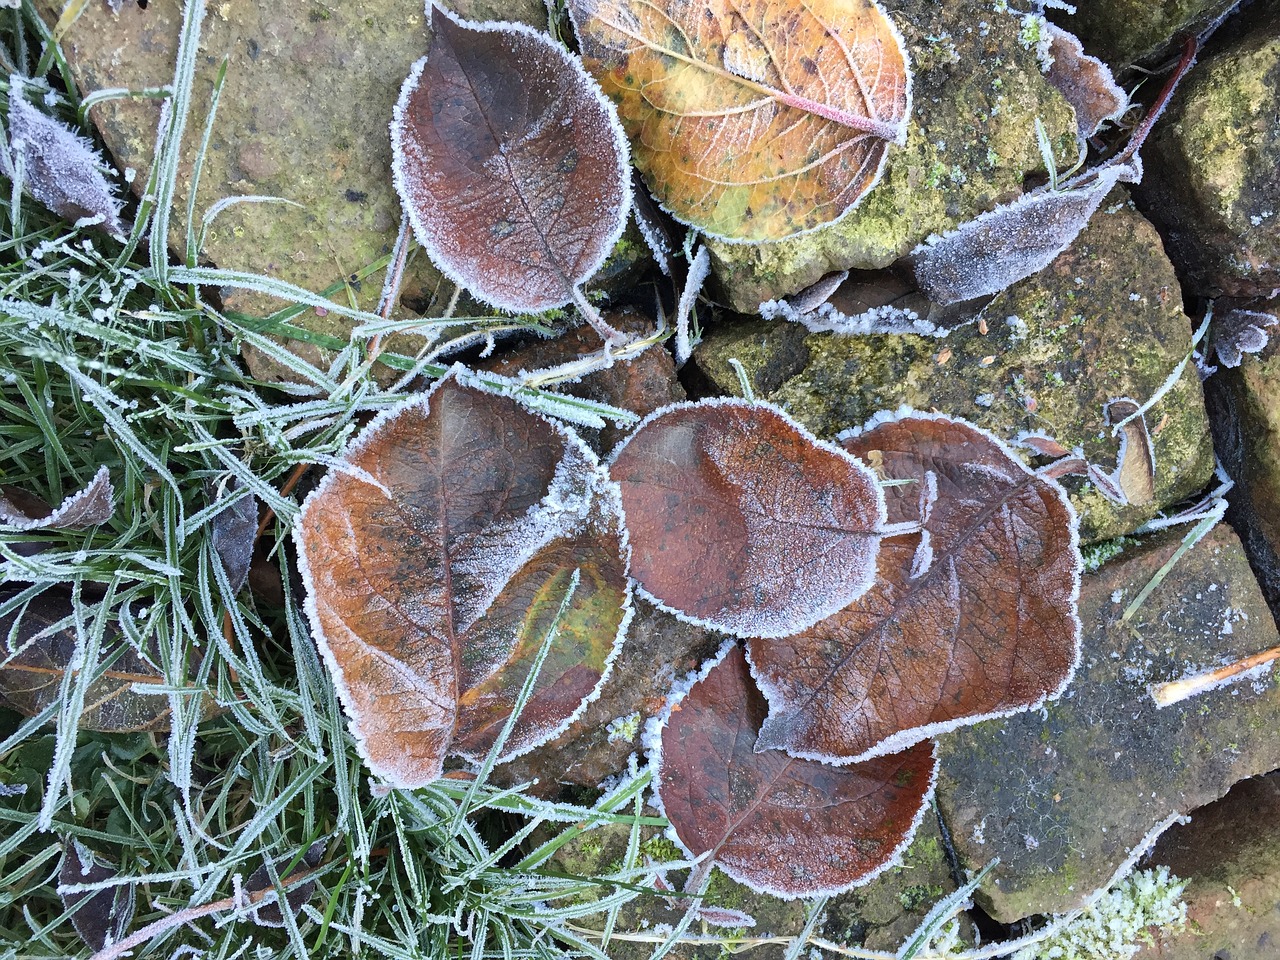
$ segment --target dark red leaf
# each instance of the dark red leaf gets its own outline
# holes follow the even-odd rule
[[[253,872],[244,883],[244,890],[251,895],[260,891],[274,889],[273,871],[281,881],[287,879],[282,873],[295,858],[289,857],[276,860],[270,870],[265,864]],[[256,905],[248,912],[259,925],[273,927],[284,927],[286,923],[279,899],[273,899]],[[287,890],[284,899],[291,913],[296,917],[302,908],[314,894],[317,883],[313,880],[306,880]],[[316,842],[311,845],[294,868],[293,874],[316,870],[321,864],[325,848],[324,842]]]
[[[1077,662],[1080,626],[1076,614],[1080,567],[1075,515],[1059,485],[1030,471],[995,438],[968,424],[942,416],[918,414],[878,423],[843,443],[889,479],[914,481],[886,490],[890,522],[923,524],[923,533],[888,538],[882,543],[877,582],[864,596],[825,621],[790,639],[750,642],[748,655],[771,710],[760,734],[760,745],[830,762],[849,763],[898,750],[955,726],[1033,706],[1063,689]]]
[[[295,532],[308,591],[307,607],[317,640],[333,675],[362,754],[376,772],[397,787],[421,786],[440,776],[446,753],[482,758],[494,744],[569,591],[575,569],[581,576],[528,702],[502,754],[514,756],[550,739],[575,718],[604,680],[625,628],[629,599],[617,490],[604,476],[593,453],[571,432],[522,408],[516,401],[463,384],[459,372],[371,423],[344,456],[344,468],[332,471],[304,503]]]
[[[401,92],[392,127],[395,184],[419,240],[439,269],[479,298],[503,309],[525,312],[558,307],[573,299],[574,289],[599,268],[622,233],[630,203],[630,170],[626,141],[611,105],[578,61],[548,37],[522,24],[473,24],[431,5],[434,37],[429,55],[415,65]]]
[[[237,489],[231,486],[220,499],[231,501],[224,507],[211,520],[211,533],[212,545],[228,577],[233,595],[238,593],[248,579],[259,521],[259,502],[252,493],[245,493],[232,501]]]
[[[873,475],[864,465],[835,446],[819,441],[778,409],[763,403],[718,400],[668,406],[649,417],[614,455],[609,472],[621,487],[626,524],[632,547],[632,574],[642,589],[664,608],[706,626],[743,636],[787,636],[843,608],[871,585],[884,511],[883,498]]]
[[[790,898],[840,892],[866,882],[893,863],[909,841],[923,813],[936,770],[932,743],[921,743],[906,752],[851,766],[839,767],[791,757],[779,751],[756,752],[756,735],[767,706],[753,683],[740,648],[727,647],[673,709],[662,731],[656,766],[659,799],[680,843],[691,858],[706,855],[732,878],[763,892]]]
[[[74,912],[71,918],[73,926],[80,938],[91,950],[100,951],[105,947],[122,939],[134,914],[134,885],[107,887],[94,891],[64,891],[65,888],[111,880],[117,877],[116,868],[102,860],[78,841],[72,840],[65,844],[63,861],[59,871],[59,894],[65,909]]]

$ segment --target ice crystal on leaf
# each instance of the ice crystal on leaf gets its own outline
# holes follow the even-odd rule
[[[786,898],[838,893],[868,882],[897,861],[925,812],[937,767],[932,743],[924,743],[897,755],[847,767],[836,767],[756,748],[756,735],[767,707],[751,680],[746,661],[739,647],[728,645],[678,702],[673,696],[653,757],[660,802],[678,841],[691,858],[704,857],[734,879],[762,892]]]
[[[786,636],[829,616],[865,591],[872,582],[884,513],[883,499],[873,475],[854,457],[813,437],[782,412],[767,404],[723,400],[667,406],[647,418],[615,453],[608,472],[620,484],[632,554],[632,573],[642,590],[662,606],[696,622],[741,636]]]
[[[395,185],[418,238],[436,266],[482,301],[519,313],[559,307],[579,298],[578,287],[600,267],[623,232],[631,201],[628,147],[612,107],[579,62],[548,37],[523,24],[466,22],[435,6],[431,52],[415,64],[402,89],[391,128]]]
[[[699,3],[629,0],[570,0],[568,5],[587,66],[616,103],[633,146],[636,165],[660,202],[677,218],[711,235],[736,243],[780,239],[833,222],[847,213],[880,178],[890,143],[904,143],[910,107],[910,73],[901,36],[874,0],[820,0],[802,5],[763,0],[740,4],[722,0]]]
[[[307,609],[317,641],[330,667],[362,754],[377,773],[396,787],[420,786],[439,777],[446,754],[482,759],[497,740],[546,637],[555,635],[531,695],[501,755],[516,756],[560,733],[598,691],[617,652],[631,608],[617,490],[603,475],[593,453],[571,432],[521,408],[516,401],[469,386],[460,371],[372,422],[343,458],[358,471],[332,471],[304,503],[295,533],[308,592]]]
[[[105,175],[106,164],[92,144],[61,122],[35,108],[24,96],[22,78],[10,77],[9,160],[15,174],[20,169],[25,187],[37,201],[68,221],[92,220],[113,236],[122,237],[125,229],[120,220],[120,202]]]
[[[896,751],[957,726],[1026,709],[1063,690],[1078,659],[1080,627],[1076,611],[1080,572],[1075,515],[1060,486],[1028,470],[1002,443],[974,426],[939,415],[910,414],[872,422],[868,429],[844,439],[844,449],[870,463],[884,479],[911,481],[886,489],[889,523],[917,525],[921,532],[886,538],[881,545],[876,582],[864,595],[825,620],[792,637],[748,642],[748,657],[771,710],[760,732],[758,749],[783,749],[794,755],[836,763],[850,763]]]

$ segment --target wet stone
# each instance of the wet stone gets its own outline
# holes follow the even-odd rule
[[[739,312],[754,313],[761,302],[790,295],[835,270],[883,268],[904,255],[932,233],[942,233],[1021,193],[1025,175],[1044,170],[1034,126],[1037,117],[1045,124],[1060,167],[1072,166],[1076,152],[1074,111],[1042,75],[1035,48],[1042,37],[1038,23],[974,0],[938,3],[921,0],[886,0],[883,5],[904,36],[914,76],[912,114],[905,148],[891,148],[883,179],[850,214],[835,224],[797,238],[758,246],[710,242],[714,273],[726,303]]]
[[[1188,275],[1191,289],[1204,296],[1269,296],[1280,284],[1280,156],[1280,128],[1275,119],[1275,104],[1280,95],[1280,21],[1273,15],[1246,37],[1198,65],[1182,86],[1143,154],[1148,171],[1137,197],[1161,229],[1173,258]]]
[[[1041,272],[1000,293],[975,319],[959,325],[944,339],[901,334],[860,336],[810,333],[797,323],[760,320],[722,324],[712,329],[693,356],[696,366],[718,392],[740,394],[739,378],[728,361],[735,357],[744,364],[757,396],[774,401],[821,436],[864,424],[873,413],[906,405],[921,410],[938,410],[967,419],[1008,441],[1029,430],[1049,433],[1068,449],[1081,446],[1088,459],[1108,472],[1114,467],[1120,443],[1105,423],[1104,408],[1113,398],[1128,397],[1142,403],[1157,392],[1191,350],[1191,323],[1183,312],[1177,278],[1152,225],[1128,204],[1126,193],[1114,191],[1073,246]],[[1067,481],[1087,540],[1107,539],[1129,532],[1165,508],[1197,493],[1212,476],[1213,458],[1200,381],[1190,363],[1168,393],[1146,414],[1156,456],[1155,499],[1147,505],[1116,507],[1088,484]]]
[[[1175,826],[1162,836],[1150,855],[1149,863],[1167,865],[1174,874],[1188,881],[1183,897],[1187,905],[1187,929],[1182,935],[1162,937],[1137,954],[1137,960],[1249,960],[1280,956],[1280,800],[1280,772],[1239,782],[1225,797],[1193,813],[1191,824]]]
[[[1179,560],[1126,623],[1125,610],[1179,547],[1181,532],[1166,533],[1086,577],[1080,601],[1084,658],[1065,695],[1040,711],[982,724],[941,738],[938,802],[963,866],[974,869],[999,856],[1001,862],[979,892],[979,902],[995,919],[1008,923],[1033,914],[1061,913],[1078,907],[1091,892],[1106,884],[1126,857],[1165,817],[1193,810],[1223,795],[1236,781],[1280,767],[1280,675],[1264,670],[1158,709],[1149,689],[1152,685],[1196,675],[1276,646],[1280,638],[1235,533],[1221,524]]]

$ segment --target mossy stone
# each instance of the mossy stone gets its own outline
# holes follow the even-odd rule
[[[817,935],[835,942],[871,950],[897,950],[938,900],[955,890],[936,817],[929,813],[897,866],[888,870],[867,884],[829,900]],[[754,928],[729,929],[695,922],[689,933],[722,938],[730,951],[745,937],[794,937],[806,923],[806,903],[802,900],[787,901],[755,892],[714,869],[704,902],[712,906],[742,911],[756,919]],[[590,830],[561,847],[552,859],[555,869],[576,876],[596,876],[622,868],[631,828],[617,823]],[[614,960],[642,960],[650,955],[655,944],[629,936],[652,937],[654,926],[679,923],[683,909],[673,905],[674,898],[655,895],[636,898],[623,908],[615,928],[621,935],[607,951]],[[684,860],[683,852],[663,834],[646,827],[639,850],[653,863]],[[681,944],[668,955],[679,960],[716,960],[723,956],[721,944]],[[755,945],[750,954],[763,960],[780,960],[786,952],[787,944]],[[667,879],[678,890],[685,872],[672,872]]]
[[[1172,256],[1188,275],[1192,289],[1201,295],[1267,296],[1280,285],[1280,162],[1280,128],[1275,119],[1275,103],[1280,97],[1280,23],[1273,18],[1224,52],[1198,65],[1179,91],[1144,152],[1148,170],[1137,197],[1164,233]]]
[[[1020,17],[975,0],[941,3],[924,0],[888,0],[883,4],[903,34],[914,75],[912,115],[905,148],[892,148],[884,177],[850,214],[831,226],[788,240],[755,246],[710,242],[713,268],[726,302],[737,311],[754,314],[761,302],[787,296],[834,270],[882,268],[901,257],[932,233],[942,233],[1019,193],[1027,174],[1044,170],[1034,126],[1037,117],[1046,125],[1060,167],[1071,166],[1076,157],[1076,128],[1073,108],[1044,79],[1036,57],[1034,37],[1029,35]]]
[[[1080,445],[1089,459],[1105,469],[1113,467],[1120,443],[1105,424],[1104,407],[1113,398],[1130,397],[1142,402],[1156,393],[1191,350],[1191,326],[1182,309],[1177,279],[1152,226],[1116,191],[1073,246],[1040,273],[1018,283],[995,298],[983,311],[987,334],[976,320],[959,327],[943,340],[909,335],[845,336],[811,333],[796,324],[758,320],[712,328],[693,359],[718,390],[736,395],[740,388],[729,358],[741,360],[758,396],[775,402],[820,435],[829,437],[848,427],[860,426],[874,413],[903,405],[961,416],[1009,441],[1025,431],[1046,431],[1069,449]],[[1213,455],[1199,378],[1190,363],[1170,391],[1147,415],[1156,456],[1156,494],[1153,503],[1117,508],[1088,485],[1068,483],[1087,540],[1106,540],[1129,532],[1165,508],[1200,490],[1213,472]]]
[[[1087,52],[1108,62],[1114,70],[1120,70],[1134,63],[1150,63],[1169,52],[1179,39],[1202,29],[1214,18],[1235,4],[1239,0],[1109,0],[1078,4],[1073,14],[1055,13],[1054,17],[1061,26],[1079,36]]]
[[[978,894],[982,906],[1000,922],[1077,909],[1091,892],[1106,884],[1131,851],[1164,819],[1213,801],[1239,780],[1280,767],[1280,678],[1273,674],[1252,675],[1160,708],[1150,694],[1153,685],[1198,674],[1277,645],[1280,638],[1236,535],[1222,524],[1181,557],[1126,622],[1125,611],[1180,546],[1182,531],[1164,533],[1086,577],[1079,603],[1084,638],[1082,662],[1066,693],[1043,709],[980,724],[939,738],[938,803],[964,867],[976,870],[996,856],[1001,859]]]

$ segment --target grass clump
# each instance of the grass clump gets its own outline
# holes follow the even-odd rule
[[[39,637],[17,628],[21,616],[49,592],[69,593],[74,613],[49,629],[71,639],[72,652],[35,717],[0,708],[0,957],[86,957],[93,952],[75,928],[92,910],[75,896],[127,888],[134,895],[133,956],[262,956],[511,957],[604,956],[571,925],[641,894],[648,874],[632,857],[615,876],[583,879],[555,874],[545,864],[561,843],[600,824],[665,825],[639,813],[647,775],[636,771],[594,805],[550,804],[479,782],[449,781],[412,793],[380,791],[369,785],[300,611],[289,530],[298,508],[293,489],[308,466],[329,464],[365,417],[396,402],[420,375],[440,375],[442,355],[512,321],[417,321],[422,350],[413,356],[382,351],[378,359],[402,376],[390,388],[373,376],[373,356],[396,323],[330,299],[274,279],[198,265],[202,222],[188,209],[187,247],[174,256],[167,243],[199,34],[202,4],[189,3],[174,81],[162,92],[170,100],[144,194],[126,238],[73,227],[35,204],[23,189],[21,167],[0,182],[0,483],[57,504],[106,466],[116,493],[112,518],[90,529],[0,533],[0,672]],[[64,59],[30,6],[0,12],[0,64],[21,95],[74,128],[83,112]],[[165,697],[168,714],[156,730],[100,733],[79,729],[87,693],[127,648],[152,665],[164,682],[122,694]],[[262,504],[254,588],[236,590],[219,558],[212,533],[215,515],[244,496]],[[231,315],[208,292],[230,285],[280,298],[282,310],[260,319]],[[64,850],[75,841],[111,865],[108,878],[58,884]],[[349,341],[314,336],[292,322],[316,306],[350,318],[357,329]],[[623,411],[526,390],[531,401],[586,422],[628,418]],[[289,368],[292,383],[262,383],[249,376],[239,357],[249,345]],[[325,367],[304,362],[279,343],[300,338],[333,351]],[[257,907],[289,891],[295,893],[273,927]],[[389,271],[386,258],[365,267],[366,277]]]

